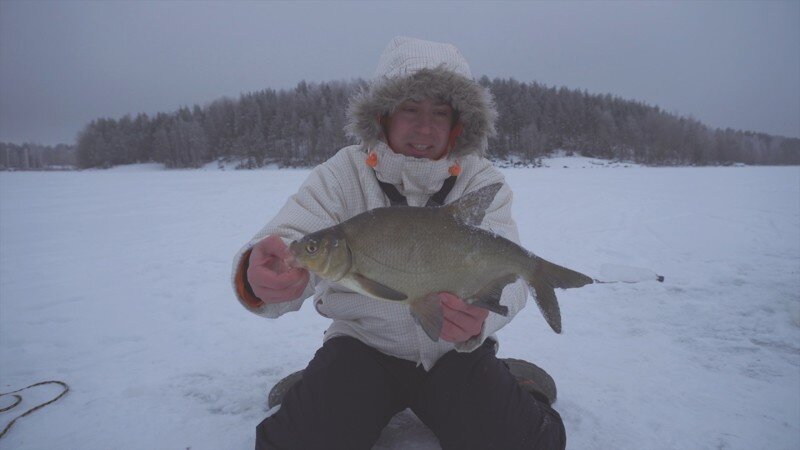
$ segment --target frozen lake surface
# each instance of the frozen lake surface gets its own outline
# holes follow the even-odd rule
[[[85,172],[0,173],[0,392],[8,392],[42,380],[64,380],[72,391],[58,402],[19,420],[0,443],[4,449],[252,449],[255,425],[266,415],[266,392],[280,378],[304,366],[319,346],[328,322],[307,303],[301,311],[271,321],[248,313],[233,297],[229,277],[233,254],[271,217],[308,174],[307,170],[222,171],[218,170],[169,171],[149,166]],[[545,258],[596,277],[619,276],[623,266],[660,273],[667,281],[589,286],[559,293],[564,333],[555,335],[532,302],[499,335],[501,356],[529,359],[550,371],[558,384],[559,398],[555,406],[565,420],[569,449],[800,449],[800,167],[630,168],[577,158],[549,161],[550,169],[502,169],[515,192],[515,214],[524,246]],[[413,417],[403,416],[388,427],[377,448],[438,449]],[[23,405],[0,415],[0,429],[19,413],[59,392],[54,385],[25,391]],[[0,409],[13,401],[8,396],[0,398]]]

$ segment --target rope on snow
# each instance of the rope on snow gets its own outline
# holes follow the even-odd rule
[[[55,402],[65,395],[69,391],[69,387],[65,382],[52,380],[48,381],[39,382],[18,390],[5,393],[0,393],[0,397],[10,395],[14,397],[15,399],[14,403],[9,406],[0,409],[0,412],[4,412],[12,409],[18,405],[22,401],[22,397],[16,394],[23,391],[37,386],[49,384],[56,384],[61,386],[63,390],[60,394],[51,400],[36,406],[32,408],[11,420],[0,433],[0,439],[4,436],[14,424],[17,420],[30,414],[46,406]]]

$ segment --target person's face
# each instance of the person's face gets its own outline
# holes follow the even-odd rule
[[[453,122],[453,111],[450,105],[434,101],[430,99],[425,99],[420,101],[406,100],[393,113],[388,116],[387,125],[387,144],[396,153],[418,158],[438,159],[444,155],[446,151]]]

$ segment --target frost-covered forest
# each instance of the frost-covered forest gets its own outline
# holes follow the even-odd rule
[[[170,168],[199,167],[211,161],[240,161],[240,168],[252,168],[272,164],[283,166],[312,166],[328,158],[340,148],[350,143],[343,130],[348,99],[352,94],[366,86],[366,82],[359,80],[316,83],[301,82],[292,90],[267,89],[241,95],[238,100],[223,98],[204,106],[183,107],[174,112],[95,119],[79,132],[74,146],[47,147],[39,145],[0,144],[0,168],[31,169],[71,166],[79,168],[104,167],[133,163],[158,162]],[[800,139],[727,129],[712,129],[695,119],[677,115],[643,103],[574,89],[550,87],[534,82],[520,82],[513,79],[490,79],[484,75],[479,81],[493,92],[500,115],[497,125],[497,136],[490,141],[490,157],[533,163],[557,149],[582,155],[629,161],[651,165],[800,164]]]

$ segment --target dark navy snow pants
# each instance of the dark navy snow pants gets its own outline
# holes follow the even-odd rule
[[[558,413],[520,388],[507,368],[494,354],[494,342],[488,341],[471,353],[448,352],[427,372],[412,362],[386,355],[350,337],[337,337],[326,341],[304,371],[303,378],[288,391],[278,412],[267,418],[257,426],[256,450],[277,449],[344,449],[349,450],[370,449],[379,437],[382,430],[396,413],[409,408],[432,430],[444,450],[489,449],[508,450],[519,449],[564,450],[566,443],[565,429]]]

